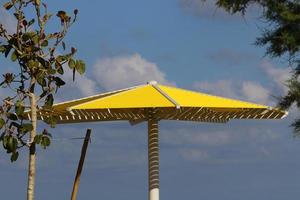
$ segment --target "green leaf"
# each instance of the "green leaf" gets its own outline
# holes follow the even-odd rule
[[[6,146],[8,151],[10,152],[14,152],[16,150],[18,142],[18,140],[12,136],[9,136],[7,140],[7,146]]]
[[[77,60],[76,63],[75,67],[77,72],[82,75],[83,73],[84,75],[85,69],[85,65],[84,61],[80,60]]]
[[[20,128],[21,125],[16,122],[12,121],[14,122],[11,122],[9,126],[10,128],[14,126],[14,127],[19,128]]]
[[[7,139],[7,145],[6,143],[7,150],[12,151],[13,147],[13,137],[11,136],[10,135]]]
[[[50,146],[51,142],[50,138],[47,136],[43,136],[42,138],[42,142],[44,146],[45,147],[46,147]]]
[[[52,135],[46,130],[48,129],[44,129],[42,133],[43,135],[47,135],[48,137],[52,138]]]
[[[46,147],[50,146],[51,142],[50,137],[46,135],[41,135],[41,139],[40,143],[43,148],[46,149]]]
[[[19,131],[23,133],[24,134],[33,130],[33,127],[31,123],[24,123],[26,124],[22,124],[20,127]]]
[[[40,63],[43,67],[48,69],[48,68],[50,65],[48,61],[43,58],[39,56],[37,57],[38,63]]]
[[[75,59],[70,58],[69,62],[68,63],[70,69],[74,69],[76,64],[77,63],[73,60]]]
[[[47,40],[43,40],[43,42],[41,44],[42,47],[44,47],[48,46],[48,41]]]
[[[12,46],[8,45],[6,45],[6,51],[4,53],[6,58],[8,56],[12,48]]]
[[[31,33],[29,32],[25,33],[22,35],[22,40],[26,42],[28,40],[31,38]]]
[[[13,5],[13,3],[11,2],[7,2],[2,6],[7,10],[9,10]]]
[[[11,55],[11,59],[14,63],[17,59],[17,55],[15,50]]]
[[[48,93],[50,91],[46,90],[44,91],[39,95],[40,99],[44,98]]]
[[[56,74],[56,70],[51,68],[46,71],[51,75],[52,75]]]
[[[40,144],[42,137],[42,135],[36,135],[34,139],[34,141],[36,144]]]
[[[15,105],[15,111],[18,116],[23,114],[25,109],[25,108],[22,101],[18,100]]]
[[[13,143],[13,137],[12,136],[8,136],[7,139],[7,147],[8,149],[12,149]]]
[[[44,107],[47,108],[51,108],[53,104],[54,100],[53,96],[54,95],[50,94],[46,97]]]
[[[66,48],[65,42],[62,41],[62,46],[64,51]]]
[[[61,56],[63,55],[59,56],[56,58],[56,62],[60,63],[66,61],[67,61],[68,56],[67,58],[67,56]]]
[[[29,41],[27,40],[32,40],[32,37],[37,34],[34,32],[26,32],[22,34],[22,40],[25,42]],[[29,21],[28,23],[30,23]]]
[[[5,120],[1,118],[0,119],[0,129],[2,129],[5,124]]]
[[[18,118],[16,114],[12,113],[7,113],[7,118],[14,121],[18,120]]]
[[[51,128],[55,128],[55,126],[58,120],[58,116],[52,115],[50,115],[50,116],[44,119],[44,123],[45,122],[50,125]]]
[[[74,67],[73,71],[72,75],[73,73],[73,81],[75,81],[75,75],[76,69]]]
[[[14,46],[18,45],[18,41],[16,37],[12,37],[7,41],[9,45],[10,44],[11,46],[15,45]],[[15,12],[14,14],[16,14]]]
[[[18,139],[14,137],[13,138],[13,150],[14,152],[17,148],[18,143]]]
[[[32,42],[33,40],[34,44],[38,44],[39,40],[39,36],[36,34],[32,37]]]
[[[64,74],[64,71],[62,66],[57,68],[57,73],[58,73],[62,75]]]
[[[28,23],[27,27],[28,25],[28,27],[32,25],[33,23],[34,25],[35,19],[31,19]]]
[[[4,45],[0,45],[0,52],[3,53],[6,51],[6,47]]]
[[[47,85],[46,80],[43,76],[38,76],[37,79],[38,84],[42,86],[43,87],[45,87]]]
[[[64,74],[64,71],[61,63],[59,62],[64,62],[61,60],[65,58],[61,58],[60,56],[60,58],[56,60],[55,65],[55,67],[58,73],[62,75]]]
[[[31,69],[37,68],[39,64],[39,62],[33,60],[29,60],[28,63],[28,67]]]
[[[43,21],[46,22],[52,17],[52,14],[45,14],[43,17]]]
[[[10,159],[12,163],[13,162],[16,161],[18,158],[19,154],[16,150],[15,152],[13,152]]]
[[[59,87],[65,85],[65,81],[64,81],[59,77],[55,77],[54,79],[56,83],[57,86]]]
[[[9,136],[5,135],[7,136],[4,136],[3,141],[2,145],[3,143],[3,148],[6,149],[7,149],[7,145]]]

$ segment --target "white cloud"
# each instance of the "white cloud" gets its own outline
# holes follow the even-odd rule
[[[250,101],[257,102],[264,104],[268,104],[270,100],[270,95],[269,91],[258,83],[256,82],[250,81],[246,81],[242,83],[242,86],[241,91],[243,95],[246,99]]]
[[[236,94],[236,90],[232,81],[230,80],[220,80],[213,83],[211,82],[205,81],[199,82],[201,81],[196,81],[193,85],[194,88],[198,90],[212,94],[217,95],[234,98],[236,98],[239,96]]]
[[[62,77],[67,84],[59,90],[56,98],[56,102],[79,98],[80,97],[94,95],[98,93],[102,92],[103,89],[108,91],[110,90],[119,89],[136,85],[141,84],[145,84],[151,80],[155,80],[160,83],[170,85],[174,85],[174,83],[167,80],[164,73],[161,71],[155,63],[150,62],[143,58],[138,54],[134,54],[129,56],[120,56],[103,58],[98,60],[91,70],[92,72],[92,76],[87,73],[83,75],[76,74],[75,80],[73,83],[73,74],[72,70],[69,70],[67,66],[64,74]],[[1,92],[0,95],[1,98]]]
[[[270,62],[264,61],[261,66],[263,70],[266,74],[271,80],[273,84],[280,92],[285,93],[287,92],[288,88],[284,85],[285,81],[286,81],[290,78],[291,74],[291,69],[287,67],[283,68],[277,68],[273,66]]]
[[[229,162],[233,161],[236,162],[249,161],[254,158],[257,159],[268,157],[274,155],[274,144],[281,140],[283,136],[280,130],[278,130],[274,127],[271,127],[267,124],[254,122],[249,124],[245,123],[242,125],[232,121],[230,124],[226,124],[216,127],[216,125],[208,126],[201,126],[197,128],[193,126],[181,128],[175,128],[164,130],[166,129],[161,130],[160,136],[161,146],[168,147],[173,150],[176,149],[176,151],[171,153],[176,153],[184,160],[195,162],[207,162],[216,163]],[[252,158],[244,158],[245,153],[251,154]],[[240,131],[243,126],[243,132]],[[234,149],[239,149],[239,151],[235,151]],[[196,131],[201,129],[201,131]]]
[[[140,84],[144,84],[151,80],[155,80],[161,83],[171,85],[169,84],[173,84],[167,80],[165,75],[158,67],[155,63],[150,62],[145,59],[141,57],[141,55],[136,53],[132,55],[126,56],[119,56],[108,58],[104,58],[97,61],[93,68],[93,77],[96,82],[106,90],[120,89],[126,87]]]
[[[80,76],[77,72],[75,77],[75,81],[73,83],[73,74],[72,70],[66,69],[68,68],[67,66],[64,74],[62,78],[66,83],[66,85],[59,90],[56,100],[56,102],[59,102],[67,100],[74,99],[81,97],[93,95],[97,94],[100,91],[97,91],[97,84],[93,79],[89,78],[86,74]]]
[[[274,93],[277,97],[282,96],[284,96],[288,91],[288,87],[285,86],[285,82],[291,78],[292,72],[291,74],[292,69],[288,67],[284,67],[280,68],[276,67],[269,62],[265,61],[261,64],[261,67],[263,71],[271,81],[271,85]],[[298,117],[298,111],[299,113],[297,106],[294,104],[289,110],[289,117],[292,118],[296,118],[297,115]]]
[[[183,158],[184,159],[188,161],[197,162],[202,161],[210,159],[209,158],[208,152],[204,150],[191,148],[192,149],[187,148],[185,149],[179,149],[179,153]]]
[[[215,95],[223,96],[224,97],[244,100],[256,103],[265,104],[273,104],[269,90],[267,89],[257,82],[251,81],[234,82],[233,80],[220,80],[216,82],[200,82],[198,81],[193,84],[193,87],[197,90],[209,93]]]
[[[95,94],[96,92],[96,82],[88,77],[87,75],[80,75],[77,73],[75,78],[75,82],[73,82],[73,73],[70,71],[72,70],[66,70],[64,76],[66,80],[69,84],[69,86],[78,88],[82,95],[86,96]]]
[[[283,83],[290,78],[290,68],[280,68],[276,67],[269,62],[263,61],[261,64],[262,73],[269,79],[268,83],[269,87],[266,87],[254,80],[245,80],[241,81],[229,80],[220,80],[215,82],[201,81],[196,81],[193,85],[194,89],[216,95],[244,100],[256,103],[271,105],[276,105],[276,99],[272,97],[274,95],[279,96],[286,93],[288,89]]]

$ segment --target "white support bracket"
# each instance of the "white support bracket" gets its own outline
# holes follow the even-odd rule
[[[149,84],[153,87],[161,94],[166,98],[172,103],[176,106],[176,109],[180,109],[180,105],[172,98],[157,86],[157,82],[155,81],[151,81],[147,83]]]

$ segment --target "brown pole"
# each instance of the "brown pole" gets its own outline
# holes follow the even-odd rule
[[[82,148],[81,153],[81,154],[77,170],[76,176],[74,182],[73,189],[72,193],[71,200],[76,200],[77,196],[77,194],[79,186],[80,178],[84,162],[87,149],[88,145],[90,139],[91,129],[87,129],[87,131]]]

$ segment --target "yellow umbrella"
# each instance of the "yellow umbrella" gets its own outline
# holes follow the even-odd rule
[[[133,125],[144,121],[148,121],[148,143],[149,175],[149,200],[159,200],[159,153],[158,122],[161,120],[178,120],[219,123],[224,123],[232,119],[280,119],[286,116],[288,112],[262,105],[210,95],[202,93],[161,85],[154,81],[147,83],[149,84],[124,89],[110,92],[66,102],[55,104],[52,111],[40,110],[38,114],[39,118],[44,120],[50,116],[56,116],[59,124],[88,122],[99,121],[110,121],[127,120]]]

